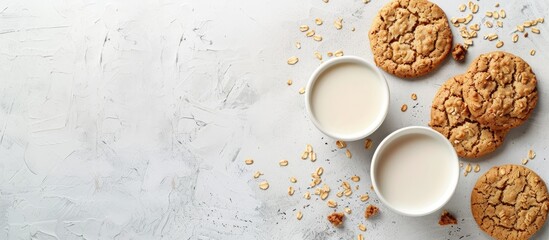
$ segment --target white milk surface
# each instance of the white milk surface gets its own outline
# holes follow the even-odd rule
[[[347,62],[334,65],[321,73],[312,88],[311,105],[312,112],[322,127],[327,131],[343,135],[356,133],[364,130],[375,121],[376,117],[382,112],[382,100],[383,89],[378,76],[374,70],[360,64]]]
[[[451,188],[451,180],[454,171],[452,157],[445,144],[430,136],[422,134],[411,134],[395,141],[386,146],[381,155],[377,167],[377,171],[376,182],[380,192],[388,203],[397,209],[409,212],[422,212],[439,203]]]

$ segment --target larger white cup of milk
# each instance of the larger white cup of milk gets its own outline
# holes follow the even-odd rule
[[[455,191],[459,177],[459,159],[451,143],[442,135],[438,132],[426,127],[413,126],[400,129],[392,133],[381,142],[374,154],[371,165],[371,180],[375,191],[380,200],[390,209],[400,214],[410,216],[423,216],[434,212],[442,208],[449,200]]]
[[[306,100],[306,106],[310,119],[319,130],[330,137],[341,140],[352,141],[367,137],[380,127],[387,114],[389,105],[389,89],[384,76],[376,66],[359,57],[353,56],[336,57],[325,62],[318,67],[311,76],[307,85]]]

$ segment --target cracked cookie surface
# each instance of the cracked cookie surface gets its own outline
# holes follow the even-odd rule
[[[497,130],[508,129],[519,126],[528,119],[536,105],[538,100],[537,81],[536,77],[531,68],[523,59],[512,54],[504,52],[492,52],[481,55],[475,59],[469,68],[463,90],[464,99],[473,117],[479,122],[492,128]]]
[[[443,135],[448,138],[459,156],[469,158],[477,158],[492,152],[502,145],[506,134],[509,130],[492,130],[490,127],[483,125],[472,119],[466,104],[463,99],[462,90],[462,85],[465,79],[465,75],[458,75],[447,80],[439,89],[435,95],[431,108],[431,118],[429,126]]]
[[[370,45],[374,56],[375,63],[384,70],[399,77],[414,77],[423,75],[434,69],[446,58],[452,47],[452,35],[447,18],[442,9],[435,4],[425,0],[394,0],[383,7],[378,13],[374,20],[371,28],[369,34]]]
[[[526,167],[515,165],[505,165],[492,168],[477,180],[471,195],[471,208],[473,216],[479,227],[484,231],[496,239],[528,239],[542,227],[547,217],[549,202],[549,197],[546,186],[542,179],[534,172]]]

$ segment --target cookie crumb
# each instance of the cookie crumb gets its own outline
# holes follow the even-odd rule
[[[467,51],[464,47],[464,46],[460,44],[456,44],[452,52],[452,56],[454,60],[459,61],[461,61],[460,62],[464,60],[466,55]]]
[[[417,94],[416,93],[412,93],[411,95],[411,99],[415,101],[416,99],[417,101]]]
[[[364,240],[363,236],[361,235],[363,234],[358,234],[357,239],[358,240]]]
[[[337,227],[343,224],[344,217],[344,213],[336,212],[333,213],[327,216],[327,218],[330,223],[332,223],[333,226]]]
[[[455,217],[448,212],[449,211],[444,210],[441,215],[438,224],[442,226],[454,224],[457,224],[457,221]]]
[[[300,211],[298,211],[296,215],[296,218],[299,220],[301,220],[303,215],[302,216],[302,212]]]
[[[254,160],[252,159],[246,159],[245,162],[246,165],[252,165],[254,162]]]
[[[371,217],[372,217],[378,214],[380,209],[375,206],[370,204],[371,205],[368,205],[365,211],[365,218],[368,219]]]
[[[404,112],[408,109],[408,106],[405,104],[404,103],[401,107],[401,111]]]
[[[287,85],[290,86],[293,84],[293,80],[289,79],[288,81],[287,79]]]

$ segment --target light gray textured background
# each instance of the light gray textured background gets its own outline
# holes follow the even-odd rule
[[[452,227],[437,226],[438,213],[420,218],[400,217],[385,209],[372,193],[370,202],[382,208],[379,218],[366,222],[362,216],[365,205],[356,196],[370,191],[369,166],[373,150],[365,151],[362,141],[348,143],[354,157],[348,160],[340,149],[336,151],[334,142],[316,130],[305,114],[303,96],[297,93],[320,62],[313,57],[314,49],[324,53],[341,49],[348,55],[356,55],[372,60],[367,33],[374,15],[386,1],[373,0],[367,6],[359,0],[332,0],[327,5],[320,0],[232,1],[204,0],[182,1],[2,0],[0,8],[0,239],[354,239],[359,232],[357,223],[366,223],[365,239],[487,239],[472,219],[469,206],[470,191],[480,172],[461,177],[456,194],[446,207],[458,217],[459,224]],[[521,56],[531,64],[539,79],[540,103],[528,123],[512,131],[501,149],[479,162],[483,172],[496,164],[520,163],[531,147],[539,155],[527,165],[548,181],[547,154],[549,109],[547,98],[549,74],[547,49],[549,29],[546,24],[538,25],[542,31],[512,45],[511,34],[516,25],[526,20],[546,15],[549,3],[545,1],[501,1],[501,7],[507,11],[503,29],[482,27],[479,36],[495,31],[506,44],[502,49]],[[392,95],[388,119],[373,136],[374,147],[390,132],[407,125],[427,125],[431,99],[442,82],[452,76],[463,72],[474,57],[481,53],[495,50],[495,43],[477,38],[464,65],[449,59],[431,75],[413,80],[403,80],[387,75]],[[324,166],[323,180],[333,188],[330,198],[338,199],[340,212],[347,205],[353,210],[342,229],[333,229],[325,218],[332,210],[314,196],[310,201],[302,198],[310,180],[310,173],[319,166]],[[361,175],[360,188],[351,198],[335,198],[341,179]],[[298,159],[307,142],[312,144],[320,159],[314,163]],[[297,28],[307,23],[325,38],[321,43],[308,39]],[[438,1],[449,17],[466,16],[458,11],[458,2]],[[495,1],[483,1],[473,23],[484,22],[483,12],[494,9]],[[290,176],[297,176],[296,195],[290,198],[286,193]],[[337,16],[344,18],[344,28],[338,32],[332,25]],[[285,60],[293,54],[301,58],[296,66],[288,66]],[[268,180],[272,185],[266,192],[257,188],[260,180]],[[547,225],[534,239],[549,239]],[[277,161],[284,158],[290,161],[289,167],[280,168]],[[265,173],[258,181],[251,176],[257,169]],[[325,25],[315,26],[313,20],[318,17],[324,19]],[[399,111],[403,102],[411,107],[405,114]],[[242,162],[247,158],[255,159],[255,165],[247,166]],[[297,221],[294,214],[300,209],[304,219]],[[419,101],[413,102],[409,96],[415,91]],[[286,79],[294,79],[294,85],[286,87]],[[528,55],[530,49],[537,49],[536,57]],[[295,40],[302,43],[301,50],[294,47]],[[462,42],[453,27],[455,41]]]

